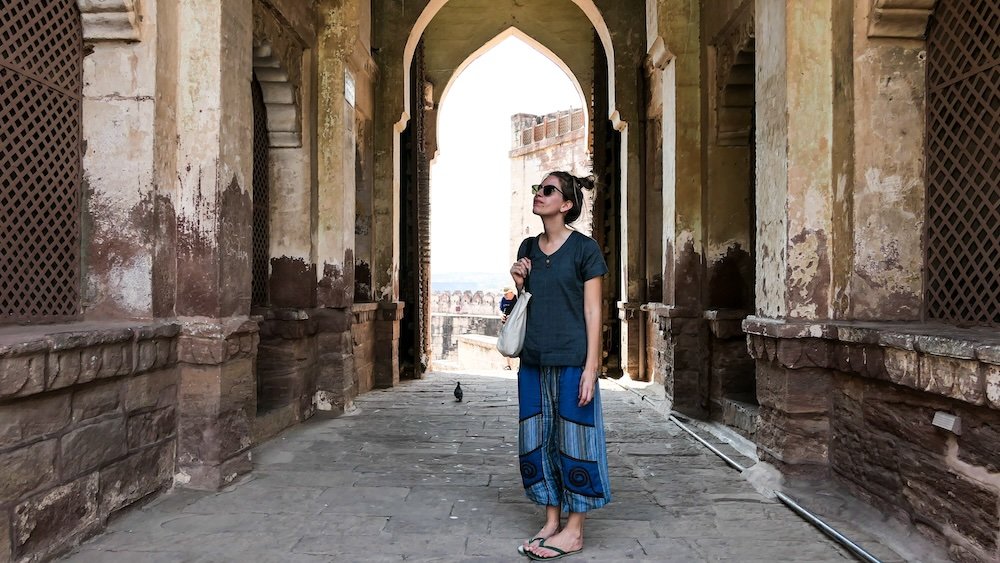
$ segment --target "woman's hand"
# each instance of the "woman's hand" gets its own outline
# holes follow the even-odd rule
[[[531,260],[525,257],[515,262],[511,267],[510,272],[517,288],[519,292],[523,287],[525,278],[530,274],[531,266]]]
[[[581,375],[578,396],[578,406],[583,407],[589,404],[594,398],[597,375],[596,369],[589,369],[585,368]]]

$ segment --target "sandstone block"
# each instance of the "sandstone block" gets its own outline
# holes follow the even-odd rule
[[[958,359],[929,355],[922,355],[920,359],[920,388],[926,391],[978,405],[985,404],[985,391],[982,379],[980,375],[980,362],[973,360]]]
[[[178,368],[174,367],[166,370],[160,370],[131,377],[125,381],[125,408],[128,413],[141,409],[152,408],[160,408],[176,404],[177,400],[178,374]]]
[[[968,539],[990,551],[997,547],[997,531],[1000,527],[1000,515],[997,510],[998,494],[995,490],[956,474],[947,468],[940,456],[912,450],[903,451],[900,463],[900,469],[904,484],[903,497],[908,506],[910,514],[919,516],[922,521],[935,524],[939,529],[950,527]]]
[[[201,490],[217,490],[235,481],[239,476],[252,471],[252,462],[248,451],[219,464],[188,463],[180,462],[175,477],[175,483],[186,488]]]
[[[785,340],[777,340],[775,344],[776,348],[775,352],[778,362],[785,367],[796,369],[806,367],[826,367],[830,364],[831,346],[821,339],[787,339]]]
[[[881,386],[872,385],[868,387],[863,405],[865,422],[869,431],[880,431],[892,436],[898,441],[910,444],[919,449],[931,452],[941,453],[945,452],[947,434],[934,427],[931,423],[937,410],[949,410],[948,405],[945,401],[917,392],[909,392]]]
[[[995,474],[1000,474],[1000,412],[995,410],[969,407],[960,409],[957,413],[962,419],[962,434],[958,438],[958,455],[961,460],[984,469],[988,472]]]
[[[85,362],[90,360],[84,358],[84,350],[79,348],[50,353],[47,378],[49,389],[61,388],[88,381],[80,378]]]
[[[126,428],[124,418],[117,418],[82,427],[66,434],[61,440],[61,476],[66,479],[100,467],[126,454]]]
[[[70,420],[71,408],[71,395],[67,392],[63,392],[39,397],[33,397],[0,406],[0,447],[5,447],[23,441],[54,433],[66,427]]]
[[[127,427],[127,444],[130,452],[161,441],[174,435],[176,431],[176,411],[174,407],[169,407],[133,415],[128,418]]]
[[[208,365],[221,364],[227,359],[228,351],[228,345],[226,341],[218,338],[202,338],[191,336],[180,336],[178,343],[178,358],[180,362],[192,364]]]
[[[269,319],[261,323],[260,332],[261,338],[270,338],[294,340],[303,339],[316,334],[318,328],[318,324],[316,320],[307,318],[302,320],[291,320]]]
[[[252,417],[244,410],[222,413],[216,416],[205,416],[183,415],[178,426],[178,460],[183,465],[217,465],[249,448],[252,444]]]
[[[992,408],[1000,408],[1000,366],[990,364],[985,366],[985,383],[987,400]]]
[[[205,416],[226,411],[252,407],[255,403],[256,396],[255,377],[253,371],[253,361],[247,358],[230,361],[220,365],[190,365],[181,367],[179,401],[183,415]]]
[[[48,366],[47,389],[56,389],[99,379],[129,374],[132,368],[131,342],[126,342],[64,349],[54,348],[49,357]]]
[[[72,421],[77,422],[119,411],[123,385],[121,381],[116,380],[74,391],[72,397]]]
[[[395,321],[376,321],[375,328],[376,338],[382,340],[399,340],[400,329],[399,322]]]
[[[44,352],[0,358],[0,398],[28,395],[44,391],[46,371],[46,356]]]
[[[174,469],[174,451],[175,445],[173,441],[141,451],[107,467],[100,472],[100,515],[104,518],[146,496],[170,485]]]
[[[15,501],[41,487],[52,482],[55,477],[55,468],[56,440],[49,440],[0,454],[0,505]]]
[[[827,464],[830,435],[830,424],[827,417],[818,415],[790,415],[761,405],[757,430],[758,449],[784,464],[796,465],[803,464],[816,464],[823,465]]]
[[[785,413],[806,414],[826,414],[830,409],[831,372],[825,369],[807,368],[794,370],[783,368],[770,363],[758,362],[757,371],[757,397],[759,403]]]
[[[158,348],[168,348],[169,344],[158,346],[161,342],[157,340],[146,340],[137,342],[137,352],[136,373],[142,373],[160,367],[165,367],[166,362],[164,357],[170,354],[162,352]]]
[[[884,351],[884,364],[888,380],[898,384],[913,388],[918,388],[919,366],[919,353],[914,351],[895,348],[886,348]]]
[[[13,543],[11,522],[10,513],[6,509],[0,512],[0,561],[13,561]]]
[[[132,372],[133,364],[133,349],[131,342],[127,343],[112,345],[103,347],[101,351],[101,369],[95,376],[99,378],[127,375]]]
[[[881,504],[897,505],[902,484],[898,466],[898,440],[884,434],[867,429],[862,425],[838,419],[832,426],[832,435],[829,455],[831,469],[881,501]]]
[[[310,311],[310,315],[316,322],[317,329],[320,333],[325,332],[341,333],[349,331],[353,320],[353,315],[351,311],[347,309],[331,309],[327,308]]]
[[[965,359],[972,359],[976,357],[976,348],[978,344],[973,341],[942,336],[916,335],[914,339],[915,348],[919,351],[927,354]]]
[[[12,526],[13,530],[15,554],[40,554],[51,553],[73,543],[87,533],[100,527],[97,497],[99,485],[98,474],[93,473],[68,484],[55,488],[30,498],[15,507]]]

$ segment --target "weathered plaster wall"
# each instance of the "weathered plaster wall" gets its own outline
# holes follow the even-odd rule
[[[547,47],[567,65],[581,85],[588,104],[593,80],[593,27],[581,10],[569,0],[558,0],[554,2],[522,2],[515,0],[471,0],[453,1],[444,5],[425,30],[425,60],[428,80],[435,85],[434,104],[440,103],[445,87],[465,60],[485,44],[511,27],[515,27]]]
[[[248,80],[250,73],[250,56],[229,60],[228,53],[251,50],[251,6],[234,0],[204,6],[191,0],[180,2],[180,20],[201,30],[199,34],[180,34],[179,39],[178,162],[178,189],[176,206],[178,218],[178,315],[221,317],[247,313],[249,309],[249,236],[251,159],[249,154],[251,113]],[[225,22],[225,32],[219,22]]]
[[[702,140],[706,107],[703,98],[701,11],[698,4],[676,0],[660,1],[658,24],[667,52],[673,55],[663,75],[663,159],[664,281],[663,302],[700,311],[702,270],[704,257],[702,210],[705,184]]]
[[[788,311],[785,302],[787,229],[786,204],[788,185],[788,166],[786,150],[788,126],[787,99],[786,37],[785,26],[786,13],[784,1],[755,2],[755,90],[757,127],[756,132],[757,221],[756,266],[756,308],[759,315],[778,318],[785,316]]]
[[[319,289],[318,305],[330,307],[346,307],[352,303],[354,294],[354,229],[344,227],[354,224],[356,208],[355,197],[355,111],[344,94],[350,68],[349,61],[358,39],[360,24],[360,1],[345,2],[324,1],[317,5],[320,27],[318,43],[318,104],[320,119],[317,133],[318,149],[318,236],[317,240]],[[351,72],[352,80],[357,82],[360,78]]]
[[[292,28],[281,9],[288,10],[290,6],[273,6],[266,2],[256,2],[254,6],[255,73],[265,91],[268,112],[278,112],[278,116],[269,115],[268,124],[281,124],[281,130],[269,132],[270,229],[269,238],[271,263],[269,297],[273,307],[313,307],[316,301],[316,265],[313,259],[313,220],[302,220],[313,216],[313,190],[314,178],[311,158],[315,143],[315,124],[313,109],[315,105],[314,67],[308,40],[315,35],[311,25]],[[269,54],[260,58],[262,51]],[[291,119],[285,117],[290,111]]]
[[[850,317],[861,319],[913,320],[919,318],[921,303],[921,270],[923,259],[921,236],[924,217],[924,186],[923,173],[925,84],[924,41],[917,39],[869,38],[867,33],[872,1],[856,0],[854,4],[853,32],[854,96],[854,174],[853,178],[854,260],[850,284]]]
[[[788,2],[785,22],[786,38],[786,73],[796,78],[786,83],[787,93],[788,133],[786,149],[788,163],[787,210],[789,243],[786,258],[786,299],[788,316],[798,318],[829,318],[833,317],[832,300],[837,289],[834,285],[835,229],[833,214],[835,189],[838,181],[847,181],[846,171],[839,168],[840,162],[835,161],[834,145],[840,142],[835,124],[834,49],[836,43],[833,1],[825,0],[806,3]]]
[[[146,2],[138,29],[143,41],[129,43],[100,41],[91,45],[93,50],[84,60],[83,113],[83,193],[85,200],[83,239],[84,288],[82,301],[85,317],[89,319],[152,317],[154,308],[153,270],[158,229],[155,171],[158,162],[154,159],[158,57],[158,2]]]
[[[176,81],[179,63],[178,42],[178,5],[173,2],[157,2],[156,60],[156,88],[154,110],[153,146],[154,184],[153,212],[155,224],[152,275],[152,312],[154,317],[169,317],[175,315],[177,263],[177,220],[175,211],[177,198],[177,108],[179,92]]]
[[[363,17],[360,41],[357,45],[351,60],[351,67],[356,77],[355,84],[355,176],[356,200],[355,229],[355,301],[369,302],[374,300],[372,269],[374,252],[373,239],[374,203],[374,157],[373,130],[375,113],[375,86],[378,79],[378,72],[375,62],[370,53],[370,28],[370,20],[366,28]]]

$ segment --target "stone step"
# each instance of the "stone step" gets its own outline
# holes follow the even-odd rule
[[[721,402],[723,409],[723,422],[728,426],[744,432],[752,437],[755,434],[757,426],[759,407],[753,394],[742,394],[723,398]]]

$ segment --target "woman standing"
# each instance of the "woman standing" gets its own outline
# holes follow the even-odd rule
[[[562,172],[552,172],[534,189],[533,212],[543,220],[544,233],[524,240],[510,271],[518,290],[526,284],[533,297],[528,306],[525,338],[518,377],[519,411],[519,455],[521,478],[529,499],[545,507],[546,520],[541,530],[517,550],[535,560],[556,559],[582,550],[585,513],[610,501],[606,450],[599,391],[597,384],[600,355],[602,277],[609,271],[596,241],[566,226],[581,215],[584,188],[593,189],[593,181]],[[569,512],[565,527],[561,527],[561,511]]]

